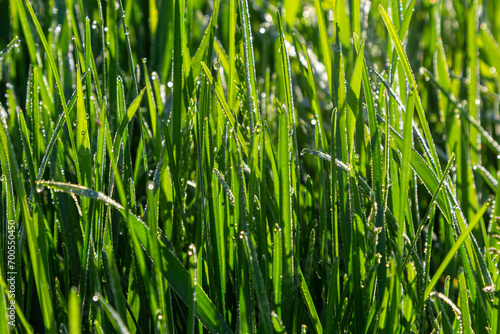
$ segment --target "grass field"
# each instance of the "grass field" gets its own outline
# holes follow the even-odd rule
[[[213,0],[163,0],[47,1],[0,0],[0,164],[1,168],[0,233],[0,333],[284,333],[500,333],[500,205],[500,143],[500,2],[492,0]]]

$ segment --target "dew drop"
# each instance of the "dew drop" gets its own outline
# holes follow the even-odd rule
[[[496,289],[495,285],[491,285],[489,286],[485,286],[483,289],[483,291],[489,293],[494,293],[495,291],[495,287]]]
[[[220,66],[220,65],[217,59],[215,59],[213,65],[214,70],[217,71],[219,70]]]

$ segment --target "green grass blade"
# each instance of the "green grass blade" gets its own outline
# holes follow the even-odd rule
[[[76,131],[77,134],[76,139],[76,145],[78,160],[78,164],[81,165],[81,184],[87,187],[91,187],[93,183],[91,177],[91,162],[90,143],[87,122],[89,116],[86,110],[80,76],[79,70],[77,66],[77,116],[76,120],[77,124]]]
[[[397,217],[399,223],[398,238],[398,246],[400,254],[399,265],[400,265],[399,270],[403,270],[402,261],[404,243],[403,236],[406,232],[405,219],[406,209],[408,205],[408,184],[410,176],[410,162],[413,133],[412,131],[413,127],[414,95],[413,91],[410,91],[410,95],[408,99],[408,105],[406,109],[406,113],[404,118],[403,137],[403,144],[401,168],[400,183],[401,196],[400,199],[399,217]]]
[[[202,65],[204,72],[208,79],[212,88],[214,91],[218,100],[221,105],[224,112],[233,130],[236,131],[238,142],[246,157],[249,154],[247,144],[242,134],[240,129],[237,125],[236,121],[233,115],[231,110],[226,102],[222,88],[218,83],[214,85],[214,80],[212,76],[210,71],[204,62],[202,62]]]
[[[293,223],[291,213],[290,182],[291,175],[290,171],[291,167],[290,160],[290,141],[288,129],[288,110],[285,108],[280,111],[279,120],[279,138],[278,163],[280,186],[280,213],[281,217],[280,222],[283,233],[283,246],[282,250],[284,260],[282,264],[283,280],[283,290],[288,292],[287,293],[282,300],[282,312],[285,326],[292,326],[291,314],[295,296],[295,282],[294,263],[293,240]]]
[[[54,316],[54,310],[48,283],[49,275],[47,271],[48,265],[44,256],[46,250],[45,245],[45,235],[39,233],[38,227],[44,227],[35,224],[40,223],[31,216],[29,211],[25,189],[23,183],[22,177],[16,157],[13,145],[7,132],[5,125],[0,126],[0,141],[1,147],[0,151],[2,167],[2,171],[9,171],[9,182],[12,182],[17,195],[20,199],[20,209],[26,229],[29,253],[32,265],[35,282],[42,312],[44,326],[47,333],[56,333],[56,326]]]
[[[330,44],[328,38],[328,34],[327,29],[325,23],[323,10],[322,6],[322,2],[319,0],[314,0],[314,6],[316,13],[317,20],[318,26],[318,30],[320,38],[320,44],[321,54],[327,75],[328,80],[332,81],[332,73],[331,75],[332,67],[332,63],[330,54],[331,52]]]
[[[45,52],[47,56],[52,73],[55,79],[58,92],[63,108],[67,124],[72,124],[70,118],[69,111],[66,105],[65,100],[66,102],[65,96],[58,71],[54,60],[52,54],[51,49],[48,44],[38,20],[34,13],[32,6],[29,1],[26,1],[27,6],[39,36],[42,42]],[[78,162],[77,164],[78,159],[76,155],[77,149],[76,149],[72,126],[67,126],[69,138],[71,143],[73,158],[75,162],[75,166],[77,173],[79,179],[81,179],[81,175]]]
[[[100,304],[103,308],[108,318],[111,322],[112,323],[114,328],[118,333],[123,334],[130,334],[130,332],[125,323],[118,313],[118,312],[104,299],[105,298],[98,293],[94,295],[93,299],[95,302],[99,302]]]
[[[103,202],[119,210],[123,217],[127,217],[131,224],[130,228],[135,230],[137,238],[149,254],[151,251],[151,244],[148,240],[148,229],[144,223],[136,216],[127,211],[127,209],[119,203],[102,193],[82,186],[65,183],[46,181],[39,181],[37,185],[48,187],[60,191],[72,193],[78,196],[82,196],[92,198]],[[185,303],[187,304],[189,300],[189,273],[183,266],[172,252],[164,245],[160,245],[160,252],[163,260],[160,264],[163,276],[168,280],[171,285]],[[219,331],[223,333],[232,333],[232,332],[201,287],[196,284],[196,289],[197,303],[196,314],[210,330],[214,332]],[[113,318],[115,314],[108,310]]]
[[[464,273],[459,273],[458,280],[460,300],[461,316],[462,314],[461,320],[463,328],[463,333],[469,334],[473,333],[471,325],[470,310],[468,305],[469,301],[468,291],[465,277]]]
[[[253,143],[253,135],[255,124],[258,119],[257,100],[255,65],[254,59],[253,40],[250,22],[250,15],[247,0],[238,0],[240,11],[240,17],[242,21],[244,50],[245,73],[247,93],[248,113],[251,138],[250,145]]]
[[[188,300],[188,325],[187,334],[195,334],[195,321],[196,299],[196,286],[197,288],[196,268],[197,256],[196,249],[192,243],[189,248],[190,248],[188,255],[190,256],[189,261],[190,286],[190,296]]]
[[[68,303],[69,325],[69,334],[81,334],[81,304],[78,295],[77,288],[73,287],[70,292]]]
[[[36,63],[41,67],[42,65],[38,63],[38,61],[34,39],[32,35],[30,26],[27,17],[25,7],[23,4],[22,0],[15,0],[16,5],[17,9],[18,18],[19,18],[27,46],[29,55],[30,56],[30,60],[33,65]]]
[[[479,221],[479,219],[471,222],[467,227],[460,235],[436,271],[433,277],[427,286],[423,294],[422,300],[424,301],[428,298],[430,293],[434,288],[441,276],[444,271],[452,259],[459,248],[462,244],[467,238],[475,226]]]
[[[298,285],[300,289],[301,294],[305,301],[306,307],[308,311],[314,326],[315,331],[319,334],[323,333],[323,330],[320,319],[317,312],[314,304],[308,287],[304,277],[300,268],[301,267],[297,267],[297,271]]]
[[[181,121],[183,112],[182,108],[183,104],[182,98],[183,78],[183,60],[184,30],[184,8],[185,4],[184,1],[174,1],[175,5],[174,32],[173,78],[173,108],[171,117],[172,119],[172,141],[175,154],[175,161],[178,162],[180,158],[181,148]]]
[[[398,36],[395,29],[383,7],[379,4],[379,9],[380,13],[395,47],[397,53],[403,66],[406,76],[411,88],[415,94],[415,106],[423,129],[424,135],[430,149],[432,161],[434,165],[433,168],[438,176],[441,176],[441,169],[433,139],[427,122],[422,104],[418,92],[416,82],[407,57],[402,45],[401,41]]]

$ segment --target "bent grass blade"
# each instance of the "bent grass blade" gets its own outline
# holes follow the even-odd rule
[[[129,220],[130,228],[134,230],[138,240],[150,255],[151,249],[151,243],[148,239],[148,228],[140,218],[125,210],[123,206],[106,195],[100,192],[78,185],[52,181],[37,181],[38,187],[45,187],[81,196],[89,197],[104,202],[120,211],[123,217]],[[190,300],[189,293],[189,283],[190,285],[189,273],[173,253],[164,245],[160,245],[160,251],[163,259],[162,263],[157,265],[161,266],[162,274],[186,304]],[[232,333],[231,330],[206,294],[199,285],[196,285],[196,291],[197,301],[196,314],[209,330],[215,332]],[[110,316],[114,316],[111,311]]]

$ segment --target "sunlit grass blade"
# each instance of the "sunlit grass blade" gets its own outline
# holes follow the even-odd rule
[[[214,85],[214,80],[209,69],[208,68],[205,63],[202,62],[202,66],[203,70],[209,81],[212,88],[216,95],[218,100],[221,105],[224,112],[233,130],[236,131],[238,141],[241,148],[244,154],[248,157],[248,149],[246,141],[245,141],[240,129],[237,124],[231,110],[226,102],[222,88],[218,83]]]
[[[288,292],[282,295],[282,313],[285,325],[289,327],[292,326],[292,319],[293,315],[291,314],[295,297],[295,281],[294,264],[293,241],[293,223],[291,213],[290,183],[291,179],[290,144],[291,146],[288,129],[289,119],[287,107],[279,111],[279,138],[278,163],[280,186],[280,196],[279,200],[280,210],[280,224],[283,234],[283,246],[282,248],[284,260],[282,264],[283,282],[283,290]]]
[[[431,152],[431,156],[434,164],[433,168],[438,176],[441,176],[441,169],[435,147],[425,115],[421,101],[418,92],[416,82],[407,57],[400,40],[386,12],[383,7],[379,4],[379,10],[383,19],[387,29],[402,63],[407,79],[411,88],[415,94],[415,105],[423,130],[425,138],[427,141]]]
[[[464,273],[459,273],[458,280],[460,299],[460,303],[462,316],[461,316],[460,320],[462,323],[463,331],[465,334],[469,334],[473,333],[471,325],[470,310],[468,305],[469,301],[468,290]]]
[[[413,133],[412,128],[413,130],[414,93],[412,90],[408,99],[408,105],[406,109],[406,113],[404,118],[403,137],[403,144],[400,181],[401,198],[399,212],[399,217],[397,217],[399,223],[398,238],[398,246],[400,254],[399,263],[400,267],[399,270],[403,270],[402,261],[404,243],[403,236],[406,232],[405,215],[408,204],[408,184],[410,176],[410,162]]]
[[[13,299],[9,299],[8,298],[7,303],[14,302],[14,305],[15,315],[22,325],[24,330],[28,333],[31,334],[35,333],[32,326],[31,326],[22,310],[20,305]],[[0,286],[6,291],[8,290],[8,286],[6,282],[3,280],[3,276],[1,274],[0,277]],[[8,322],[13,320],[8,316],[12,315],[10,310],[4,314],[7,316],[7,321],[5,324],[8,326],[12,326],[12,322],[9,324]],[[10,329],[7,326],[6,332],[8,333]],[[6,294],[1,293],[6,297],[7,298]],[[6,306],[10,308],[10,305]]]
[[[244,50],[245,72],[247,95],[247,99],[248,107],[247,105],[251,138],[250,143],[251,145],[253,142],[253,133],[256,122],[259,118],[257,112],[257,102],[256,81],[254,57],[253,42],[250,20],[250,15],[247,0],[238,0],[240,11],[240,17],[242,21]]]
[[[441,263],[439,267],[434,274],[432,279],[427,285],[422,297],[423,302],[428,298],[430,293],[434,288],[441,276],[444,271],[459,248],[463,243],[469,235],[475,226],[480,220],[478,219],[471,222],[467,227],[460,235],[444,259]]]
[[[41,66],[38,61],[35,44],[34,40],[28,20],[26,13],[25,7],[22,0],[15,0],[17,14],[20,21],[22,30],[25,37],[25,40],[27,44],[28,52],[32,64],[36,63]]]
[[[70,316],[69,323],[69,334],[81,334],[81,304],[78,295],[76,287],[73,287],[70,292],[68,304],[68,312]]]
[[[455,156],[453,153],[448,162],[448,163],[443,172],[443,175],[436,190],[432,195],[430,203],[431,203],[419,224],[416,230],[415,237],[414,241],[412,243],[411,250],[416,249],[415,248],[417,242],[424,227],[424,224],[430,215],[431,211],[433,210],[436,199],[443,188],[445,184],[448,173],[452,167],[455,160]],[[410,256],[411,251],[407,255],[403,264],[405,266]]]
[[[78,196],[83,196],[102,201],[120,211],[121,214],[129,220],[130,228],[134,230],[138,240],[146,249],[146,251],[151,252],[151,245],[148,241],[148,229],[144,223],[136,216],[127,211],[125,207],[115,201],[104,194],[91,189],[76,185],[64,183],[45,181],[39,181],[38,185],[47,187],[62,191],[73,193]],[[187,304],[189,299],[188,295],[189,273],[183,266],[171,251],[164,245],[160,245],[160,252],[163,260],[162,263],[157,265],[161,266],[162,274],[169,282],[185,303]],[[200,287],[196,284],[197,305],[196,314],[211,331],[221,331],[224,333],[233,333],[227,325],[208,297]]]
[[[47,260],[44,256],[46,251],[44,234],[40,234],[39,228],[43,226],[37,225],[40,221],[35,221],[28,208],[27,198],[23,182],[22,175],[19,168],[13,145],[7,132],[6,124],[0,125],[0,141],[1,147],[0,159],[2,166],[2,170],[7,171],[8,181],[12,183],[17,194],[21,199],[19,204],[24,223],[26,230],[29,253],[34,275],[35,282],[42,312],[43,320],[46,332],[51,333],[56,333],[56,326],[54,316],[54,309],[48,284],[49,274],[47,271],[48,266]]]
[[[119,152],[119,147],[121,143],[122,137],[125,131],[127,126],[139,108],[140,104],[141,104],[143,95],[145,91],[143,88],[139,94],[132,102],[127,109],[127,111],[122,120],[118,129],[115,134],[113,148],[114,152]]]
[[[298,281],[297,283],[300,289],[301,294],[304,299],[306,307],[313,323],[315,331],[319,334],[324,332],[323,330],[320,319],[317,312],[316,308],[312,300],[307,284],[300,268],[301,267],[297,267],[297,275]]]
[[[193,244],[189,247],[190,249],[188,255],[190,256],[189,261],[190,286],[190,296],[188,300],[188,325],[187,334],[195,334],[195,321],[196,299],[196,293],[197,281],[196,268],[197,256],[196,249]]]
[[[114,328],[118,333],[123,334],[129,334],[130,332],[126,325],[124,321],[113,307],[98,293],[96,293],[93,298],[94,302],[99,302],[100,304],[103,308],[108,318],[111,322],[112,323]]]
[[[316,14],[318,26],[318,30],[320,38],[320,44],[321,54],[327,75],[328,80],[332,81],[332,73],[331,75],[332,67],[332,63],[330,53],[331,53],[330,42],[329,44],[328,34],[324,18],[322,3],[320,0],[315,0],[314,3]]]
[[[72,124],[68,109],[65,102],[66,101],[65,96],[58,71],[55,62],[53,58],[52,53],[38,20],[34,13],[32,6],[29,1],[26,1],[27,6],[40,38],[42,42],[43,46],[48,58],[49,64],[56,82],[58,93],[63,107],[64,113],[66,120],[66,124]],[[73,158],[75,162],[75,167],[77,172],[77,176],[81,179],[81,175],[77,157],[76,154],[77,151],[72,128],[71,125],[67,127],[69,138],[71,143]]]

